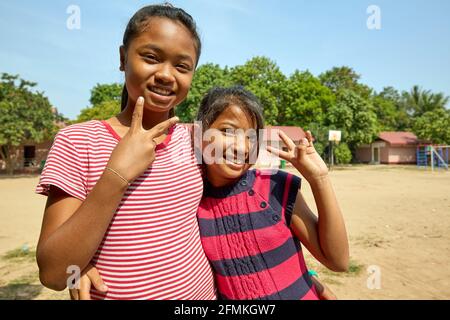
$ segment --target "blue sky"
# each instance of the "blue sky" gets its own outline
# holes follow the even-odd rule
[[[287,76],[296,69],[309,70],[316,75],[334,66],[348,65],[361,74],[363,82],[379,91],[386,86],[393,86],[400,90],[408,90],[416,84],[433,91],[450,95],[450,1],[444,0],[348,0],[286,1],[264,0],[178,0],[171,3],[183,8],[196,19],[203,41],[203,52],[200,63],[210,62],[230,66],[241,64],[255,55],[265,55],[275,61]],[[102,1],[72,0],[68,1],[0,0],[0,72],[8,72],[38,83],[38,90],[44,91],[54,106],[67,117],[75,118],[81,109],[89,105],[90,89],[97,83],[123,82],[123,76],[119,69],[119,59],[118,50],[126,24],[134,12],[141,7],[154,2],[115,0]],[[65,26],[69,15],[66,11],[70,5],[78,5],[81,13],[81,29],[71,31]],[[370,5],[377,5],[381,11],[381,30],[369,30],[366,25],[369,15],[366,11]]]

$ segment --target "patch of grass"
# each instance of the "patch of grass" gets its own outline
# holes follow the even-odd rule
[[[36,251],[33,249],[22,247],[20,248],[14,249],[4,254],[3,259],[8,260],[13,260],[22,259],[34,261],[35,259]]]
[[[351,259],[349,265],[349,270],[345,273],[352,276],[358,276],[362,271],[364,267],[364,265],[360,264],[354,260]]]
[[[326,278],[335,277],[339,277],[346,276],[355,277],[361,274],[361,273],[364,269],[364,265],[359,263],[355,260],[354,259],[350,259],[349,266],[349,268],[347,272],[336,272],[332,271],[320,264],[313,260],[314,261],[308,261],[307,265],[312,269],[317,271],[320,277],[321,274],[322,275],[328,277]]]
[[[0,300],[29,300],[34,298],[38,296],[43,289],[42,285],[35,283],[39,280],[37,274],[29,274],[13,280],[4,286],[0,286]]]
[[[0,300],[30,300],[35,298],[39,295],[43,288],[41,285],[23,284],[7,284],[9,285],[0,288]]]
[[[7,284],[12,286],[17,285],[31,285],[39,281],[38,275],[36,274],[29,274],[13,280]]]

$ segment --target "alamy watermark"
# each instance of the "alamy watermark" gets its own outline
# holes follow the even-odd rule
[[[80,284],[81,272],[80,267],[76,265],[71,265],[67,267],[66,272],[66,273],[70,275],[67,279],[67,282],[66,282],[68,290],[69,289],[78,289],[80,288]]]
[[[381,28],[381,10],[379,6],[375,5],[370,5],[367,9],[366,11],[369,16],[366,21],[366,25],[369,30],[380,30]]]
[[[246,130],[240,129],[227,129],[223,131],[214,128],[210,128],[204,131],[202,125],[202,121],[195,121],[193,127],[193,134],[194,148],[197,164],[232,164],[239,165],[246,164],[253,165],[259,162],[260,165],[271,166],[273,161],[273,157],[268,157],[262,158],[258,156],[264,151],[265,153],[266,147],[269,146],[275,149],[282,150],[283,146],[279,137],[279,130],[269,129],[259,129],[261,130],[251,129]]]
[[[376,289],[377,290],[381,289],[381,269],[379,266],[375,265],[370,265],[367,269],[368,277],[366,283],[368,289],[372,290]]]
[[[66,25],[67,29],[72,30],[80,30],[81,28],[81,11],[79,6],[77,5],[69,5],[66,10],[66,13],[69,15],[66,21]]]

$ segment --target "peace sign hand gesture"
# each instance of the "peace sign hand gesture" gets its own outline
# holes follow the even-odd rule
[[[303,138],[297,146],[284,132],[280,130],[278,134],[287,147],[289,151],[283,151],[267,145],[267,150],[273,154],[291,163],[305,178],[309,182],[326,177],[328,173],[328,169],[325,163],[315,149],[312,140],[312,136],[310,131],[306,131],[306,138]]]
[[[119,142],[113,151],[109,160],[107,167],[112,169],[118,173],[129,182],[131,182],[144,172],[155,159],[156,151],[156,145],[155,139],[164,134],[168,129],[179,121],[178,117],[171,118],[162,122],[148,130],[144,129],[142,122],[144,110],[144,98],[139,96],[134,109],[130,128],[126,134]]]

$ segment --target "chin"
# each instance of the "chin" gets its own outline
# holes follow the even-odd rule
[[[145,96],[146,106],[145,104],[146,109],[150,110],[150,111],[162,113],[167,112],[174,108],[176,105],[177,100],[178,100],[176,96],[172,96],[171,98],[166,101],[160,101],[157,99],[155,100],[150,93],[146,93]]]
[[[247,166],[243,166],[243,167],[239,169],[235,169],[231,168],[224,164],[222,168],[220,168],[223,173],[223,176],[228,179],[237,179],[241,177],[249,168]]]
[[[161,106],[153,103],[149,103],[145,108],[150,111],[160,113],[165,113],[169,111],[175,107],[171,104],[167,106]]]

